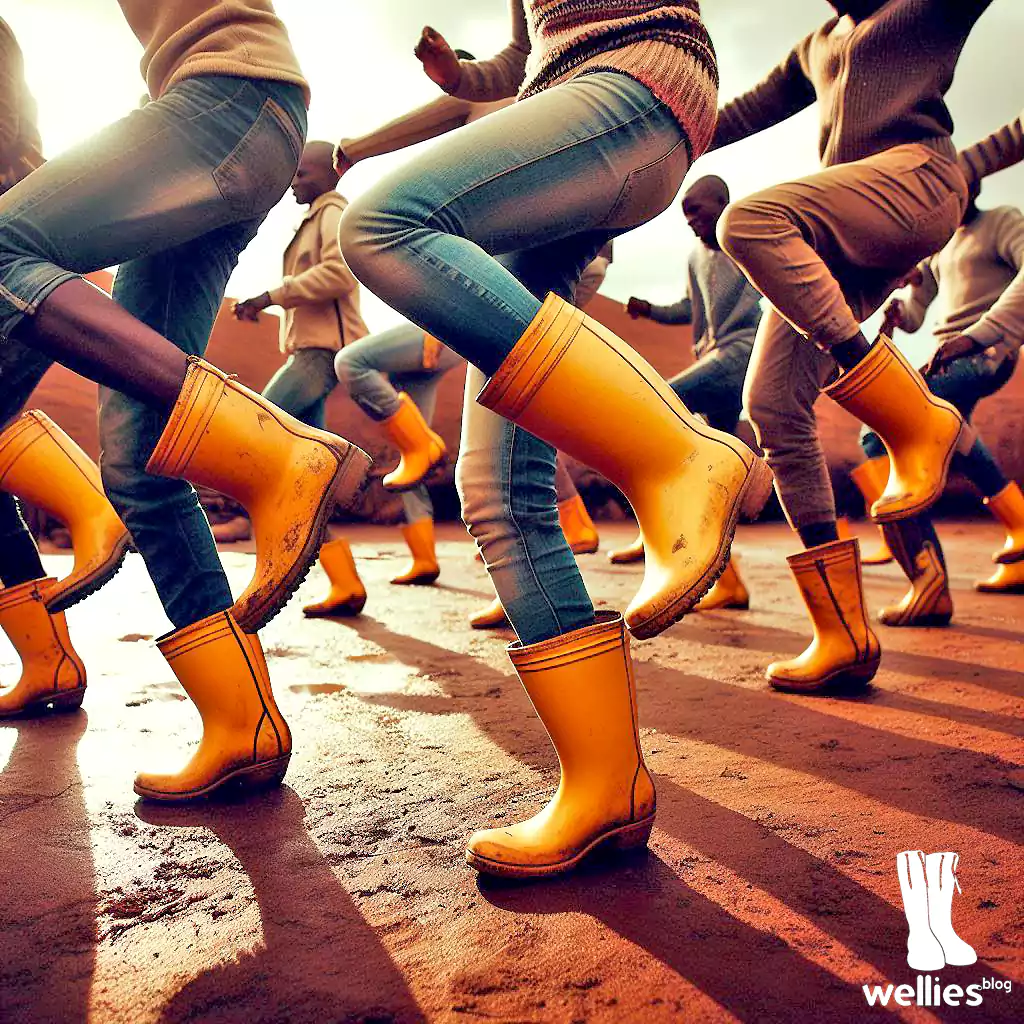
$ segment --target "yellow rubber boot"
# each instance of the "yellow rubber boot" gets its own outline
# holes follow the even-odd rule
[[[366,605],[367,593],[358,573],[348,540],[338,539],[325,544],[320,548],[319,561],[330,582],[330,592],[323,601],[305,606],[302,610],[307,617],[329,616],[350,617],[358,616]]]
[[[495,629],[508,627],[510,624],[501,602],[496,596],[493,601],[485,608],[469,617],[469,623],[473,629]]]
[[[832,399],[878,434],[888,452],[890,464],[889,478],[882,493],[872,504],[870,514],[875,522],[898,521],[926,511],[941,495],[944,490],[952,457],[958,451],[969,452],[976,435],[953,405],[931,394],[921,376],[885,336],[881,335],[865,358],[825,390]]]
[[[348,505],[364,482],[370,463],[369,457],[356,446],[328,432],[309,427],[201,359],[191,356],[184,385],[167,425],[147,465],[148,473],[184,479],[216,489],[238,501],[248,511],[256,544],[255,576],[231,609],[234,619],[245,632],[256,632],[280,611],[315,561],[327,521],[336,504]]]
[[[749,608],[749,593],[737,571],[735,557],[733,555],[722,575],[711,590],[696,607],[696,611],[709,611],[719,609],[735,609],[744,610]]]
[[[953,603],[948,582],[948,577],[938,536],[929,524],[925,533],[920,523],[914,519],[886,524],[882,527],[885,540],[910,582],[911,588],[898,603],[880,610],[878,618],[882,624],[892,627],[926,628],[947,626],[953,617]]]
[[[242,632],[230,612],[218,613],[160,638],[156,644],[200,714],[204,728],[199,747],[181,770],[172,774],[139,773],[134,784],[137,795],[160,801],[179,802],[205,797],[226,785],[253,787],[276,785],[283,779],[291,753],[291,733],[275,702],[259,637]]]
[[[86,669],[71,643],[64,614],[48,612],[44,604],[45,596],[56,582],[54,578],[43,578],[0,590],[0,625],[21,660],[22,672],[20,679],[12,688],[0,692],[0,718],[44,713],[47,709],[70,711],[80,707],[86,690]]]
[[[577,555],[596,553],[599,547],[599,535],[580,494],[578,494],[561,502],[557,505],[560,526],[573,553]]]
[[[810,646],[795,659],[771,664],[767,670],[767,677],[775,689],[801,693],[825,692],[831,690],[862,688],[873,678],[878,668],[881,652],[878,640],[868,623],[863,592],[857,540],[828,543],[789,557],[788,562],[812,622],[814,637]]]
[[[889,460],[887,455],[866,460],[851,470],[851,478],[864,498],[865,506],[868,512],[884,491],[889,475]],[[881,536],[881,542],[878,548],[861,556],[862,564],[869,565],[887,564],[893,560],[893,555],[885,541],[884,536]]]
[[[725,567],[740,514],[752,517],[760,511],[771,492],[772,476],[764,462],[734,436],[712,429],[688,411],[663,379],[647,362],[603,325],[551,294],[516,346],[479,395],[480,403],[603,474],[624,493],[637,517],[646,548],[643,584],[624,615],[627,626],[638,639],[655,636],[687,613],[711,587]]]
[[[406,570],[392,579],[390,583],[398,585],[429,585],[434,583],[440,575],[435,546],[434,524],[432,519],[426,518],[402,526],[402,532],[413,559]]]
[[[397,492],[409,490],[418,486],[429,473],[445,459],[446,449],[443,439],[429,427],[416,405],[405,392],[399,394],[400,409],[382,424],[392,442],[400,451],[400,461],[396,469],[383,477],[382,483],[386,489]]]
[[[993,561],[1002,564],[1010,564],[1024,561],[1024,495],[1016,482],[1010,482],[1004,489],[994,496],[984,499],[987,506],[992,513],[1006,529],[1007,537],[1003,548],[993,556]]]
[[[634,541],[628,545],[622,548],[613,550],[609,552],[608,557],[609,561],[615,564],[626,564],[644,561],[645,557],[644,548],[644,544],[642,535],[638,535]]]
[[[1011,564],[999,564],[992,576],[987,579],[975,582],[974,587],[977,591],[984,593],[1024,594],[1024,561]]]
[[[56,612],[66,609],[102,587],[119,569],[131,543],[131,537],[104,493],[98,467],[72,439],[44,413],[34,409],[23,414],[0,434],[0,488],[45,510],[66,525],[71,535],[74,563],[71,573],[61,581],[53,580],[45,598],[48,610]]]
[[[525,822],[476,832],[468,842],[467,861],[476,870],[490,874],[527,878],[558,874],[574,868],[586,854],[602,844],[624,850],[646,846],[655,817],[655,788],[643,760],[637,728],[636,691],[627,639],[620,615],[601,611],[595,624],[526,648],[515,642],[509,648],[511,659],[558,755],[562,778],[553,799],[537,814]]]

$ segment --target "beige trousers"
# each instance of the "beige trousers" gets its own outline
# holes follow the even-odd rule
[[[776,488],[791,525],[798,528],[835,519],[834,498],[814,414],[814,404],[822,387],[837,374],[837,366],[825,348],[855,337],[862,321],[877,310],[900,281],[921,260],[942,248],[959,225],[967,202],[967,185],[956,163],[922,145],[904,145],[855,163],[836,166],[796,182],[781,184],[729,206],[719,225],[720,244],[773,306],[761,320],[746,380],[743,406],[776,477]]]

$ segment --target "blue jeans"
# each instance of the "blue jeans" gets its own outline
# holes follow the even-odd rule
[[[713,428],[730,433],[734,432],[741,415],[743,386],[752,350],[752,342],[736,341],[721,348],[716,348],[669,381],[669,385],[684,404],[695,414],[702,415]]]
[[[571,302],[581,272],[611,238],[652,218],[672,202],[689,165],[688,143],[673,116],[645,86],[618,72],[595,72],[562,84],[460,129],[352,202],[341,222],[341,246],[351,269],[369,289],[486,374],[496,371],[552,292]],[[530,644],[593,623],[593,607],[571,553],[559,529],[555,500],[555,451],[549,444],[475,406],[472,389],[467,394],[458,477],[464,519],[479,545],[497,591],[522,643]],[[483,376],[471,373],[466,387],[476,389]]]
[[[936,396],[951,402],[969,422],[978,403],[999,390],[1011,379],[1016,366],[1017,359],[1000,351],[985,350],[979,353],[954,360],[926,378],[929,389]],[[968,455],[954,455],[953,466],[965,474],[979,489],[984,497],[991,497],[1001,491],[1008,483],[991,452],[979,436]],[[873,432],[863,427],[860,440],[862,448],[869,458],[884,456],[886,451],[881,439]]]
[[[265,398],[311,427],[324,429],[326,400],[337,383],[334,368],[335,350],[320,348],[298,349],[290,355],[283,366],[275,373],[262,392]]]
[[[119,264],[112,297],[130,313],[191,355],[204,353],[230,276],[240,254],[291,181],[303,143],[306,119],[303,92],[296,86],[262,80],[209,76],[189,79],[72,150],[47,163],[0,199],[0,339],[0,406],[0,422],[19,412],[48,363],[11,337],[22,317],[31,314],[56,286],[78,275]],[[100,388],[100,464],[105,488],[143,557],[170,620],[179,628],[231,606],[232,598],[210,531],[194,490],[185,482],[147,475],[144,468],[166,422],[166,415],[120,393]]]
[[[460,356],[443,345],[431,367],[426,365],[424,332],[410,322],[377,334],[368,336],[344,347],[335,357],[334,368],[338,379],[366,415],[378,423],[388,419],[400,410],[399,392],[405,392],[417,407],[428,425],[432,423],[435,410],[437,389],[443,375],[463,362]],[[433,518],[433,505],[426,487],[422,485],[401,494],[407,524]]]

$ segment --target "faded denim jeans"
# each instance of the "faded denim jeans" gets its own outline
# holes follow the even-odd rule
[[[703,416],[714,429],[733,433],[741,416],[744,381],[752,350],[752,342],[738,340],[714,349],[668,382],[675,393],[691,412]]]
[[[291,84],[208,75],[189,79],[72,150],[53,159],[0,198],[0,422],[16,417],[50,362],[17,341],[16,328],[58,285],[79,275],[119,264],[112,297],[126,310],[191,355],[204,353],[230,276],[240,254],[291,182],[304,140],[306,114],[302,90]],[[166,422],[166,415],[119,393],[100,388],[100,463],[105,489],[143,557],[170,620],[177,629],[230,606],[232,597],[203,511],[192,487],[183,481],[147,475],[145,465]]]
[[[550,445],[476,405],[474,398],[484,378],[503,362],[551,292],[571,302],[580,274],[611,238],[652,218],[673,201],[690,162],[687,139],[671,112],[644,86],[620,72],[603,71],[573,79],[458,130],[356,199],[343,216],[340,232],[343,252],[355,276],[387,303],[460,354],[481,371],[468,374],[461,454],[457,474],[464,520],[478,544],[498,594],[521,641],[528,645],[593,623],[595,613],[572,554],[559,528],[555,495],[555,451]]]
[[[335,350],[322,348],[303,348],[292,353],[267,384],[262,393],[266,399],[311,427],[325,429],[326,400],[337,384],[334,368]]]

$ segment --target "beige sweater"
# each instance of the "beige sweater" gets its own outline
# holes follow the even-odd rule
[[[966,334],[985,347],[1000,343],[1016,351],[1024,342],[1024,214],[1014,207],[1004,206],[982,212],[970,223],[960,227],[942,251],[920,265],[924,276],[923,284],[913,288],[904,304],[906,328],[911,332],[919,329],[932,302],[938,297],[941,308],[936,337],[940,343],[960,334]]]
[[[1004,126],[985,139],[964,151],[959,156],[961,168],[971,183],[975,182],[999,171],[1024,161],[1024,125],[1021,117]]]
[[[276,15],[271,0],[118,0],[126,20],[145,49],[141,69],[152,97],[157,98],[179,81],[202,75],[219,75],[285,81],[301,86],[309,99],[308,84],[303,76],[284,25]]]
[[[367,335],[368,330],[361,317],[359,285],[342,257],[338,240],[338,229],[347,201],[335,191],[321,195],[312,203],[284,254],[284,276],[282,284],[268,292],[272,303],[283,308],[280,341],[281,351],[287,354],[306,348],[322,348],[335,351]]]

